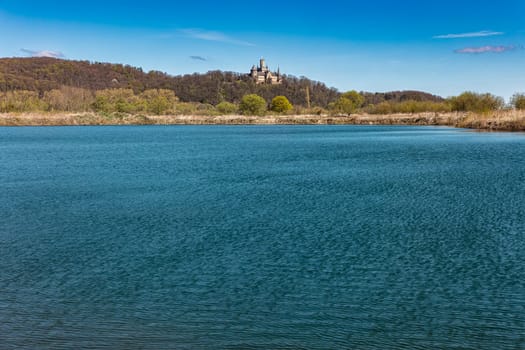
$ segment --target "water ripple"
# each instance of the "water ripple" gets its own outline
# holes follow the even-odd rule
[[[471,133],[449,128],[312,126],[273,127],[150,127],[0,128],[0,211],[0,349],[47,349],[327,349],[525,349],[525,343],[525,193],[525,139],[521,134]]]

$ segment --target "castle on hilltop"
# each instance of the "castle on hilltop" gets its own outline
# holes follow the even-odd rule
[[[282,83],[282,79],[279,68],[276,73],[272,73],[266,64],[264,58],[260,58],[260,66],[253,65],[249,75],[256,84],[270,84],[274,85]]]

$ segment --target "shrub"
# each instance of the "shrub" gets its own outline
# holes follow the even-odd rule
[[[511,99],[511,105],[515,108],[519,110],[525,110],[525,93],[517,93],[513,95]]]
[[[353,104],[350,100],[346,98],[341,96],[335,101],[330,103],[328,107],[332,113],[339,114],[350,114],[355,111]]]
[[[64,86],[59,89],[55,89],[44,93],[43,101],[48,104],[48,108],[52,111],[80,112],[89,111],[94,101],[94,94],[89,90],[81,88]]]
[[[178,99],[175,94],[172,90],[162,89],[150,89],[143,92],[140,96],[141,100],[140,102],[144,107],[147,112],[152,113],[158,115],[164,114],[169,111],[173,110],[176,103],[177,103]]]
[[[248,94],[243,97],[240,104],[239,109],[243,115],[261,115],[265,113],[267,109],[267,104],[265,100],[261,97],[255,94]]]
[[[362,106],[365,100],[363,96],[356,91],[352,90],[352,91],[347,92],[342,95],[335,101],[329,104],[329,108],[333,113],[340,114],[349,114],[353,113]]]
[[[284,113],[289,111],[292,110],[293,106],[285,96],[277,96],[272,99],[271,106],[271,110],[278,113]]]
[[[354,90],[346,92],[341,96],[348,99],[352,102],[352,103],[355,109],[362,107],[365,101],[365,98],[361,94]]]
[[[443,102],[421,101],[408,100],[400,102],[386,101],[374,105],[370,105],[366,107],[366,111],[371,114],[387,114],[406,113],[441,112],[450,112],[451,108],[450,104]]]
[[[225,115],[229,114],[233,114],[237,112],[238,110],[237,104],[236,106],[235,104],[228,102],[224,101],[217,104],[216,108],[221,114],[225,114]]]
[[[133,90],[129,89],[107,89],[105,90],[97,91],[95,97],[95,102],[92,104],[95,111],[110,113],[116,112],[125,113],[132,113],[144,110],[145,106],[144,105],[136,95],[135,97]]]
[[[457,111],[476,112],[480,113],[492,111],[500,109],[504,106],[504,102],[503,98],[493,95],[489,93],[482,94],[471,92],[465,92],[457,96],[449,98],[450,105],[453,111]]]
[[[175,107],[174,114],[179,115],[192,115],[196,113],[197,111],[195,104],[187,102],[180,102],[182,103],[177,103]]]
[[[18,90],[13,91],[9,91],[4,93],[0,93],[0,112],[21,112],[42,111],[47,109],[47,104],[40,99],[39,98],[38,93],[32,91]]]

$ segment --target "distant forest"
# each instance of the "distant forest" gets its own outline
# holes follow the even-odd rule
[[[1,58],[0,63],[0,92],[23,90],[36,92],[42,97],[45,92],[66,87],[81,88],[96,91],[107,89],[131,89],[137,94],[152,89],[163,89],[172,90],[181,102],[191,102],[214,105],[224,101],[238,104],[246,94],[257,94],[269,102],[276,96],[286,96],[293,105],[307,107],[307,96],[309,95],[311,107],[328,108],[329,104],[339,98],[343,94],[334,88],[329,88],[325,84],[302,77],[284,75],[283,85],[257,85],[251,81],[247,74],[217,71],[213,71],[203,74],[193,74],[173,76],[157,71],[145,72],[141,69],[127,65],[84,61],[65,60],[50,58]],[[396,91],[394,92],[380,93],[360,92],[364,99],[363,107],[389,102],[394,103],[408,101],[431,102],[443,102],[443,98],[423,92],[415,91]]]

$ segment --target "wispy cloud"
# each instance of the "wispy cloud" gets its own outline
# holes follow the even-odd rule
[[[209,31],[198,29],[183,29],[179,31],[179,32],[188,37],[201,40],[219,42],[237,45],[246,46],[255,46],[255,44],[245,41],[236,39],[225,34],[220,32],[214,31]]]
[[[37,51],[33,50],[25,49],[21,49],[20,51],[33,57],[43,57],[58,58],[62,58],[65,56],[62,52],[46,50]]]
[[[205,61],[207,61],[207,59],[201,56],[197,56],[193,55],[194,56],[189,56],[192,60]]]
[[[497,36],[505,34],[504,32],[491,31],[483,30],[484,31],[473,32],[461,33],[451,34],[439,35],[432,37],[435,39],[452,39],[465,38],[486,37],[493,36]]]
[[[511,45],[512,46],[492,46],[488,45],[490,46],[474,47],[468,47],[456,50],[453,52],[460,54],[472,54],[495,53],[502,53],[510,51],[514,51],[514,50],[523,48],[523,47]]]

